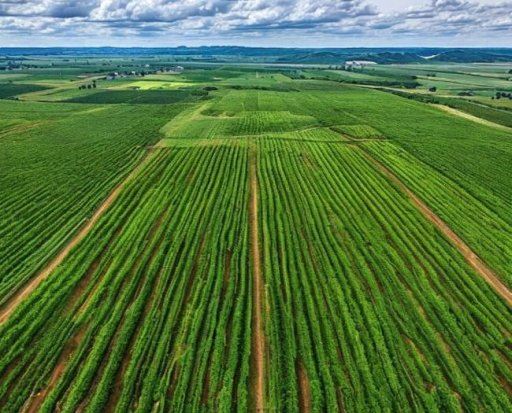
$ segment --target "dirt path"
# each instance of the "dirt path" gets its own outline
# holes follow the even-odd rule
[[[445,112],[465,119],[487,126],[502,130],[507,132],[512,133],[512,128],[478,117],[456,109],[452,108],[448,106],[437,104],[432,105],[433,106]]]
[[[259,413],[264,411],[264,370],[265,342],[262,318],[263,292],[263,283],[261,269],[261,261],[259,243],[258,202],[258,187],[255,155],[252,150],[249,160],[250,198],[249,213],[250,225],[250,236],[251,252],[253,268],[253,304],[251,365],[252,375],[251,379],[254,410]]]
[[[300,412],[306,412],[306,413],[311,411],[311,399],[310,384],[303,364],[299,360],[298,365],[298,370],[299,392],[299,406]]]
[[[425,217],[437,227],[456,247],[475,271],[512,307],[512,292],[503,284],[499,278],[444,221],[440,218],[422,201],[389,169],[363,150],[366,157],[386,176],[402,190]]]
[[[117,185],[114,189],[98,208],[91,217],[55,257],[43,268],[24,286],[12,297],[8,301],[0,310],[0,324],[3,324],[15,310],[23,300],[27,298],[63,261],[74,247],[82,240],[84,239],[105,212],[114,202],[118,197],[125,185],[133,179],[152,158],[156,152],[151,149],[138,164],[121,183]]]
[[[30,413],[35,413],[39,411],[46,397],[53,389],[62,375],[69,360],[76,349],[80,344],[86,332],[86,326],[82,326],[72,336],[65,345],[50,378],[48,385],[41,391],[30,398],[27,406],[23,410],[23,412]]]

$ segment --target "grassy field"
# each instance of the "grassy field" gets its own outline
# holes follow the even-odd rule
[[[101,79],[111,68],[101,59],[25,72],[0,79],[20,90],[20,100],[0,99],[0,166],[0,411],[127,412],[249,412],[508,412],[512,410],[512,311],[512,176],[512,132],[443,111],[423,99],[423,77],[434,72],[451,83],[490,82],[506,82],[501,65],[463,65],[380,66],[357,73],[337,70],[227,67],[187,68],[180,75],[159,74],[109,81]],[[492,119],[494,108],[474,105],[451,94],[461,111],[505,126],[508,113]],[[408,89],[412,74],[422,83],[417,89]],[[116,59],[116,67],[135,63]],[[78,88],[95,80],[96,88]],[[22,89],[31,85],[44,85],[45,89]]]

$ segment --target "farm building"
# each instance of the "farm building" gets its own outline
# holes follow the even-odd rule
[[[174,66],[169,68],[168,72],[173,73],[182,73],[184,70],[185,69],[181,66]]]
[[[346,61],[344,65],[346,70],[348,69],[352,69],[356,68],[357,69],[361,69],[365,67],[366,66],[372,65],[376,65],[377,63],[370,61],[356,60],[358,61]]]

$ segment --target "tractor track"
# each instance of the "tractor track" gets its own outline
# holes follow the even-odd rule
[[[411,201],[427,220],[434,224],[451,242],[459,251],[463,256],[468,264],[503,298],[508,305],[512,307],[512,292],[508,289],[494,272],[461,238],[410,189],[388,168],[383,164],[371,156],[368,152],[363,149],[363,153],[368,160],[384,175],[396,185]]]
[[[142,159],[132,170],[121,183],[117,185],[95,211],[93,215],[86,222],[72,238],[49,263],[44,266],[32,279],[19,290],[4,304],[0,310],[0,325],[6,322],[10,316],[27,297],[60,265],[73,249],[78,244],[86,237],[95,225],[109,208],[117,199],[125,186],[136,177],[148,162],[154,157],[155,152],[151,147]]]
[[[263,412],[265,409],[264,363],[265,365],[265,341],[262,315],[263,299],[263,279],[261,269],[261,262],[259,240],[258,201],[258,188],[255,153],[252,149],[249,162],[250,198],[249,210],[250,224],[250,237],[251,253],[253,268],[253,305],[252,328],[252,342],[251,359],[252,375],[251,379],[252,383],[252,387],[253,407],[256,412]]]

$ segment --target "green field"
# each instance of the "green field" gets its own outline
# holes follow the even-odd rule
[[[0,83],[0,99],[11,98],[15,97],[22,94],[33,92],[46,89],[46,87],[33,84],[11,83]]]
[[[177,76],[164,73],[108,81],[102,76],[117,67],[144,64],[144,60],[115,60],[111,68],[101,59],[71,64],[56,60],[53,68],[32,69],[0,80],[0,412],[29,412],[505,412],[512,412],[512,129],[512,111],[479,105],[449,93],[439,97],[424,90],[435,71],[437,83],[473,85],[487,91],[506,82],[501,65],[377,65],[360,73],[331,69],[216,66],[201,68],[190,66]],[[488,123],[444,111],[431,103],[450,106]],[[418,76],[419,86],[411,90],[411,76]]]

